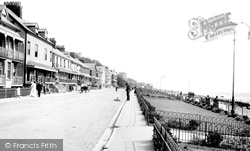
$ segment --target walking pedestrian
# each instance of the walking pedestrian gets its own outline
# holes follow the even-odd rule
[[[126,83],[126,89],[127,101],[130,101],[130,97],[129,93],[130,91],[130,87],[128,83]]]
[[[43,85],[43,89],[45,96],[46,94],[46,85],[44,81]]]
[[[40,81],[37,85],[38,98],[39,97],[41,96],[42,87],[42,83]]]
[[[37,93],[36,84],[34,80],[31,84],[31,91],[30,96],[32,97],[36,97],[37,94],[36,91]]]

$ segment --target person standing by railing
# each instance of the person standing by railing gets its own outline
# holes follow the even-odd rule
[[[129,93],[130,91],[130,87],[128,83],[126,83],[126,89],[127,101],[130,101],[130,97]]]

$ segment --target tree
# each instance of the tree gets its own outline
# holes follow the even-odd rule
[[[125,79],[123,79],[121,75],[118,74],[117,77],[117,86],[120,87],[125,87],[126,82]]]

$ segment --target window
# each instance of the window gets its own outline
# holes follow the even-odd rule
[[[52,51],[50,51],[50,62],[52,62]]]
[[[60,58],[60,67],[62,67],[62,58]]]
[[[47,49],[45,47],[44,52],[44,59],[47,60]]]
[[[56,67],[58,67],[58,57],[56,57]]]
[[[65,59],[64,62],[63,66],[65,69],[66,66]]]
[[[7,75],[8,80],[12,79],[11,78],[11,62],[8,62]]]
[[[39,45],[35,44],[35,57],[38,57],[38,46]]]
[[[27,48],[28,53],[27,51],[28,55],[30,55],[30,41],[28,41]]]
[[[1,61],[0,64],[0,75],[3,75],[4,73],[4,62]]]

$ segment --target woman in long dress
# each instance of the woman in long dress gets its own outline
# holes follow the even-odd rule
[[[31,92],[30,96],[32,97],[36,97],[36,83],[33,81],[31,85]]]

